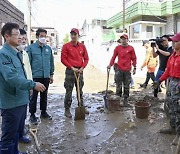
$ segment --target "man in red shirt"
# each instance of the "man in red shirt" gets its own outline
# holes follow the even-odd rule
[[[174,51],[173,53],[168,60],[166,69],[165,71],[158,81],[153,84],[156,86],[160,85],[161,82],[167,79],[169,79],[169,89],[170,95],[168,99],[168,104],[170,116],[170,128],[166,129],[162,129],[161,128],[160,133],[166,133],[173,134],[171,133],[177,133],[177,135],[175,139],[172,144],[177,144],[177,139],[179,138],[180,132],[180,33],[177,33],[174,37],[170,38],[173,42],[174,46]],[[176,132],[175,131],[176,129]]]
[[[81,104],[83,107],[83,96],[82,98],[83,93],[82,89],[84,84],[83,77],[83,71],[86,66],[88,63],[89,59],[87,51],[85,45],[81,44],[83,43],[78,42],[79,34],[79,30],[75,28],[73,28],[70,33],[71,38],[71,42],[68,43],[63,46],[61,54],[61,62],[67,67],[65,73],[65,79],[64,86],[66,90],[65,98],[64,102],[65,112],[65,116],[69,118],[73,117],[72,116],[70,110],[71,105],[72,101],[72,93],[74,85],[74,83],[77,89],[76,81],[74,73],[80,73],[80,90]],[[87,111],[86,111],[87,113],[89,112]]]
[[[106,68],[110,69],[114,64],[114,60],[115,62],[116,57],[118,57],[118,64],[117,62],[118,67],[118,71],[116,75],[116,94],[121,97],[122,95],[122,84],[124,87],[123,86],[124,91],[123,93],[124,101],[124,105],[127,106],[127,98],[129,97],[129,93],[131,77],[131,74],[132,64],[134,68],[133,70],[133,74],[135,74],[136,70],[136,55],[133,47],[129,45],[128,44],[128,36],[125,34],[124,34],[120,37],[121,41],[121,45],[119,45],[115,48],[114,53],[111,60],[109,66]]]

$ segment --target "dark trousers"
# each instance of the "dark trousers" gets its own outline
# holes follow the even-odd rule
[[[144,84],[146,84],[147,85],[150,79],[154,82],[155,81],[155,77],[154,72],[148,73],[150,72],[147,72],[146,79]]]
[[[18,153],[18,144],[19,134],[24,128],[25,121],[26,115],[27,105],[23,105],[15,108],[9,109],[1,109],[2,122],[1,131],[2,129],[1,142],[1,147],[7,147],[13,144],[14,144],[14,152],[15,154]]]
[[[64,105],[65,109],[69,109],[71,107],[72,101],[72,92],[75,84],[76,90],[77,92],[77,84],[73,70],[67,68],[65,72],[65,79],[64,86],[66,90],[65,98],[64,103]],[[80,92],[81,104],[83,107],[83,93],[82,89],[84,85],[83,74],[80,74],[80,78],[79,82],[80,86]]]
[[[130,71],[124,71],[118,70],[117,74],[116,75],[116,94],[120,96],[122,96],[122,88],[124,89],[123,93],[123,97],[128,98],[129,96],[130,85],[129,87],[131,80],[131,75]]]
[[[155,81],[158,81],[160,77],[161,77],[164,72],[165,71],[158,70],[155,78]],[[158,96],[157,95],[159,91],[159,87],[155,89],[154,90],[154,96]]]
[[[20,130],[19,135],[19,139],[23,138],[24,134],[25,126],[25,122],[24,125],[22,128],[22,130]],[[26,108],[24,119],[25,117],[24,121],[24,123],[27,116],[27,105]]]
[[[47,89],[43,92],[40,92],[40,109],[42,112],[46,112],[47,108],[47,96],[48,90],[50,79],[48,78],[34,78],[33,81],[43,83],[46,88]],[[36,113],[37,105],[37,100],[38,94],[39,92],[35,90],[33,90],[33,96],[32,94],[31,100],[29,106],[29,111],[31,114],[35,114]]]

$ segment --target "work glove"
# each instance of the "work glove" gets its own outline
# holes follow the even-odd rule
[[[110,70],[111,69],[111,65],[108,65],[107,68],[107,70]]]
[[[159,79],[158,81],[154,81],[153,84],[153,89],[156,89],[160,86],[161,82]]]

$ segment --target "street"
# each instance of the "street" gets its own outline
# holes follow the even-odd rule
[[[158,154],[171,154],[176,148],[170,145],[175,135],[163,135],[158,133],[159,129],[166,125],[168,126],[168,121],[163,110],[163,99],[158,100],[153,98],[151,85],[145,90],[139,89],[138,83],[141,83],[142,79],[140,78],[135,78],[136,86],[135,84],[135,89],[131,90],[131,94],[129,101],[132,107],[126,108],[122,107],[119,111],[111,112],[105,109],[104,106],[103,94],[97,93],[104,90],[105,90],[106,78],[106,73],[101,72],[91,65],[88,65],[84,73],[85,82],[84,91],[84,96],[85,104],[90,112],[85,121],[74,121],[74,119],[69,119],[64,116],[63,100],[65,91],[63,87],[64,75],[65,67],[60,62],[60,57],[58,54],[55,58],[56,71],[55,74],[55,82],[50,86],[48,98],[48,111],[52,116],[54,120],[50,121],[42,120],[37,127],[38,131],[37,136],[42,154],[75,154],[73,153],[82,154]],[[148,119],[144,120],[137,119],[135,115],[134,106],[135,101],[140,100],[145,97],[151,105],[150,114]],[[20,144],[20,149],[25,150],[33,154],[37,153],[33,139],[32,143],[27,145]],[[76,94],[74,90],[72,107],[71,111],[74,117],[74,110],[77,104]],[[113,74],[110,77],[110,82],[113,83]],[[115,90],[115,87],[110,87],[110,90]],[[29,115],[26,122],[29,123]],[[164,97],[162,93],[160,97]],[[38,117],[40,113],[38,109]]]

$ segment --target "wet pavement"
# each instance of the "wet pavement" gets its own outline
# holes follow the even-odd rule
[[[103,95],[99,94],[84,94],[84,98],[86,106],[91,113],[85,117],[87,118],[83,121],[74,121],[74,119],[69,119],[64,116],[64,111],[63,104],[64,94],[49,93],[49,99],[48,112],[52,114],[53,120],[49,121],[43,119],[37,127],[38,131],[37,135],[40,146],[41,152],[43,154],[86,154],[155,154],[171,154],[175,148],[170,145],[174,137],[173,135],[163,135],[158,133],[159,129],[163,127],[163,125],[168,123],[168,121],[162,107],[163,105],[163,100],[158,100],[146,95],[146,92],[143,96],[141,91],[134,91],[129,99],[130,106],[129,108],[121,107],[120,111],[114,111],[114,112],[104,109],[104,104]],[[134,104],[137,100],[144,98],[145,97],[151,104],[151,106],[149,118],[144,120],[137,119],[135,115]],[[27,145],[21,144],[21,149],[25,149],[31,154],[35,154],[36,152],[34,142]],[[73,96],[73,102],[71,111],[74,117],[75,108],[77,104],[75,93]],[[54,90],[51,87],[49,91]]]
[[[84,102],[90,113],[84,121],[74,121],[74,119],[69,119],[64,116],[64,103],[63,105],[65,91],[63,85],[65,67],[59,62],[59,55],[55,57],[56,69],[54,79],[54,83],[50,85],[48,97],[48,113],[54,118],[51,120],[40,120],[39,126],[30,126],[33,128],[37,128],[37,136],[40,147],[41,154],[174,154],[175,147],[170,145],[175,135],[163,135],[158,133],[159,129],[167,125],[168,127],[168,120],[163,109],[164,90],[159,96],[161,100],[154,99],[152,96],[152,90],[150,82],[147,89],[139,89],[139,84],[145,80],[140,78],[135,78],[135,89],[131,89],[131,95],[129,99],[130,106],[129,108],[121,107],[119,111],[112,112],[104,109],[104,104],[103,95],[97,92],[102,91],[106,88],[106,73],[101,72],[91,65],[88,65],[84,72],[84,76],[85,84],[83,89],[84,93]],[[134,106],[135,102],[143,99],[147,100],[151,105],[149,119],[141,120],[136,118]],[[32,140],[31,144],[20,144],[20,148],[22,151],[26,151],[30,154],[38,154],[36,147],[31,135],[28,133]],[[71,111],[74,117],[75,108],[77,104],[76,94],[74,90],[73,95],[73,102]],[[113,84],[114,79],[113,75],[110,75],[110,84]],[[29,112],[25,123],[29,125]],[[109,89],[115,92],[115,87],[110,86]],[[38,104],[37,116],[39,117],[40,113]]]

